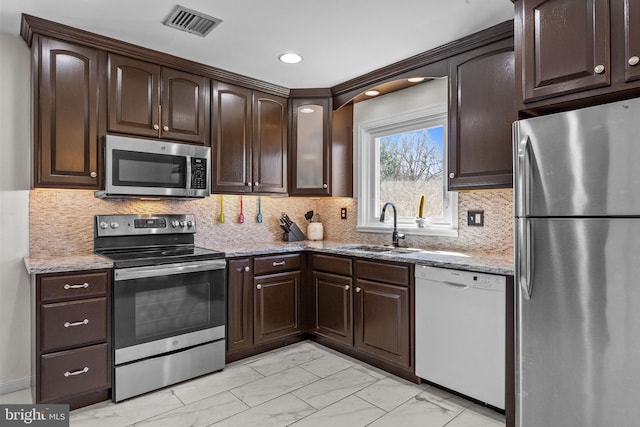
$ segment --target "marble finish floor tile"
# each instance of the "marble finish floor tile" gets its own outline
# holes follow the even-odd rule
[[[219,394],[202,399],[195,402],[175,409],[165,413],[134,424],[134,427],[174,427],[178,426],[201,427],[205,427],[246,410],[250,408],[229,392],[224,392]]]
[[[498,427],[506,425],[504,415],[451,393],[426,384],[414,384],[347,356],[313,342],[306,341],[231,363],[223,371],[198,378],[119,403],[103,402],[71,412],[71,427],[157,427],[224,426],[279,427],[290,426],[355,427],[359,426],[426,427]],[[30,389],[0,396],[0,403],[31,403]]]
[[[294,424],[295,427],[321,427],[334,426],[357,427],[370,425],[371,422],[384,415],[384,411],[355,396],[351,395],[309,416]],[[394,427],[401,426],[399,424]]]
[[[330,376],[294,391],[293,394],[318,409],[324,408],[376,382],[376,378],[366,373],[356,369],[348,368]]]
[[[0,395],[0,404],[32,404],[33,402],[31,394],[31,388],[25,389],[2,395]]]
[[[218,427],[276,427],[287,426],[317,411],[305,402],[290,394],[284,395],[219,422],[211,425]]]
[[[296,366],[287,370],[283,371],[231,390],[232,393],[250,407],[253,407],[280,396],[298,389],[319,379],[320,378]]]

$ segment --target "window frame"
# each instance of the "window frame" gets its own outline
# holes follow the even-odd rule
[[[391,212],[387,212],[385,223],[379,223],[380,208],[379,191],[379,152],[376,139],[380,137],[442,125],[444,142],[443,147],[443,177],[447,177],[448,139],[447,104],[427,108],[419,109],[364,122],[358,124],[356,132],[356,196],[358,200],[357,230],[362,232],[387,233],[393,228]],[[433,218],[422,228],[418,227],[414,218],[408,217],[398,217],[398,230],[406,234],[437,236],[458,236],[458,193],[446,190],[446,178],[444,178],[443,189],[447,195],[445,202],[445,212],[443,217]]]

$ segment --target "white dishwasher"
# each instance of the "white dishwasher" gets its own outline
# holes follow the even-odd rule
[[[502,276],[416,265],[415,273],[416,359],[415,364],[417,376],[500,409],[505,409],[505,366],[506,278]]]

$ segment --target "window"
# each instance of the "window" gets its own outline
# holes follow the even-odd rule
[[[358,124],[358,181],[357,185],[358,203],[358,230],[370,232],[388,232],[393,220],[391,212],[387,211],[385,224],[379,222],[382,206],[388,201],[393,202],[397,209],[399,229],[410,234],[457,236],[457,193],[447,191],[446,186],[447,117],[445,104]],[[424,227],[419,227],[416,221],[421,195],[425,196],[424,215],[428,219]]]

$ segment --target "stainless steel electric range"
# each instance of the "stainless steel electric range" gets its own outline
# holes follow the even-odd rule
[[[113,357],[114,363],[113,398],[116,402],[185,380],[223,369],[225,364],[226,264],[223,253],[194,246],[196,224],[194,215],[96,215],[95,220],[94,251],[112,260],[114,264],[113,307]]]

